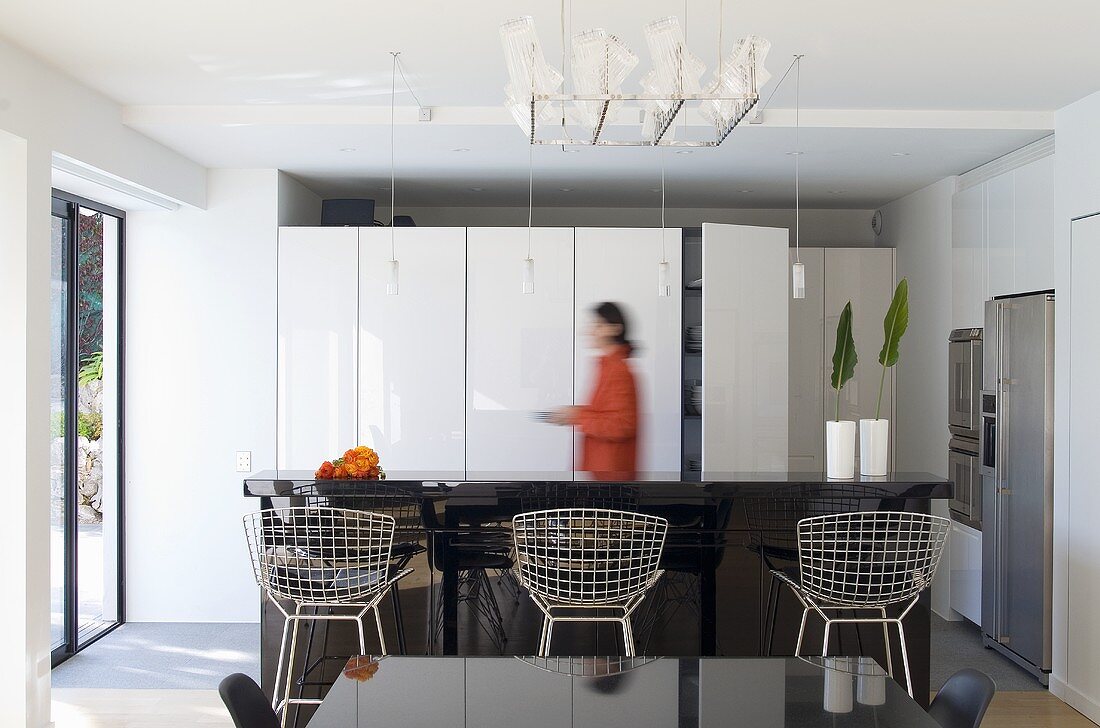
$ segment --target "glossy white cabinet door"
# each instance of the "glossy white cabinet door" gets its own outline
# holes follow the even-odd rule
[[[1069,439],[1068,470],[1065,476],[1068,492],[1062,508],[1067,510],[1068,596],[1068,680],[1069,684],[1092,686],[1095,696],[1100,688],[1100,632],[1097,628],[1097,606],[1100,602],[1100,561],[1093,556],[1100,553],[1100,471],[1096,466],[1097,434],[1100,430],[1100,380],[1095,373],[1095,362],[1100,361],[1100,329],[1095,320],[1100,307],[1100,289],[1095,282],[1095,272],[1100,269],[1100,218],[1100,214],[1071,222],[1070,285],[1065,297],[1069,305],[1069,331],[1055,335],[1069,334],[1069,423],[1066,432]]]
[[[1055,157],[1051,155],[1028,164],[1015,170],[1015,293],[1054,289],[1055,204]]]
[[[703,429],[703,475],[728,471],[785,471],[788,466],[788,346],[789,284],[788,231],[784,229],[704,223],[703,228],[703,386],[704,390]]]
[[[988,297],[994,297],[1018,292],[1014,283],[1015,261],[1015,228],[1014,209],[1015,205],[1014,174],[1009,172],[990,179],[986,183],[986,245],[988,288]]]
[[[314,469],[323,461],[336,458],[356,442],[356,406],[357,228],[289,228],[279,229],[278,269],[277,402],[277,468]],[[263,362],[255,362],[259,367],[257,376],[263,376]]]
[[[468,228],[467,237],[466,451],[468,478],[482,478],[507,475],[530,478],[572,478],[574,459],[572,430],[535,421],[533,413],[573,404],[573,352],[574,232],[572,228],[537,228],[532,230],[531,249],[535,265],[534,294],[522,293],[523,261],[527,254],[528,232],[526,228]]]
[[[852,378],[840,393],[840,419],[856,421],[875,417],[879,386],[882,381],[882,367],[877,361],[884,339],[883,320],[889,308],[895,288],[894,250],[886,248],[860,249],[851,248],[835,249],[825,249],[825,358],[827,363],[823,385],[827,391],[825,411],[827,418],[835,418],[837,406],[836,392],[831,387],[832,355],[836,345],[836,329],[841,312],[848,301],[852,303],[852,328],[859,360]],[[891,421],[891,435],[895,432],[893,409],[893,369],[886,371],[882,398],[881,417]],[[891,452],[897,438],[891,436]]]
[[[823,385],[825,375],[824,308],[826,280],[824,249],[802,247],[800,257],[806,271],[806,297],[802,299],[789,299],[789,395],[788,411],[789,433],[789,469],[794,472],[816,472],[824,469],[824,447],[825,389]],[[794,251],[790,250],[790,260],[794,262]]]
[[[975,624],[980,624],[981,620],[982,545],[982,532],[953,521],[950,539],[950,596],[951,608]]]
[[[399,295],[386,295],[390,255],[390,228],[360,228],[359,279],[359,374],[360,380],[359,441],[378,449],[383,468],[429,474],[455,474],[460,478],[465,470],[464,430],[465,410],[465,228],[397,228],[393,230],[400,275]]]
[[[985,226],[985,188],[984,183],[955,193],[953,197],[952,228],[952,324],[953,328],[983,327],[984,323],[984,303],[986,299]]]
[[[593,307],[603,301],[618,302],[624,307],[638,351],[631,361],[641,394],[640,411],[642,433],[639,468],[642,472],[679,474],[681,468],[682,316],[682,296],[678,282],[682,281],[682,231],[678,228],[665,230],[664,246],[671,268],[672,296],[658,296],[658,267],[662,254],[661,230],[650,228],[576,228],[575,233],[575,373],[575,402],[587,402],[595,379],[596,356],[586,338]]]

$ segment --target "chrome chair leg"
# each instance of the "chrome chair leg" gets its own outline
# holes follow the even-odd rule
[[[387,651],[380,614],[380,611],[377,604],[373,608],[380,643],[380,647],[382,655],[386,655]],[[362,623],[361,620],[357,620],[361,627]],[[365,646],[363,650],[365,654]]]
[[[907,648],[903,625],[900,619],[896,621],[898,630],[903,662],[905,673],[907,690],[911,698],[913,696],[913,689],[907,652]]]
[[[627,615],[622,620],[622,628],[623,632],[625,653],[627,657],[635,657],[635,647],[632,628],[629,615]]]
[[[810,610],[808,607],[804,607],[803,613],[794,655],[797,657],[800,656],[800,653],[808,617]]]
[[[822,651],[822,658],[828,655],[829,640],[832,621],[827,619],[825,621]]]
[[[282,728],[286,728],[291,704],[292,677],[297,651],[297,646],[299,627],[299,621],[297,617],[298,610],[296,610],[296,615],[292,619],[293,623],[290,647],[286,669],[284,694],[283,698],[280,724]]]
[[[889,626],[887,620],[886,610],[883,608],[879,608],[883,619],[882,626],[886,657],[887,671],[890,677],[893,677],[892,653],[892,649],[889,632]]]
[[[291,622],[290,618],[284,614],[284,621],[279,656],[276,667],[275,682],[272,694],[272,709],[277,712],[280,704],[280,684],[284,676],[284,665]]]

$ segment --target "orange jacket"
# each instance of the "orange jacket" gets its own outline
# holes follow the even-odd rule
[[[629,349],[625,346],[601,357],[595,386],[589,404],[578,408],[574,424],[583,436],[579,469],[592,473],[598,480],[627,480],[635,478],[637,470],[638,408],[635,378],[628,363]]]

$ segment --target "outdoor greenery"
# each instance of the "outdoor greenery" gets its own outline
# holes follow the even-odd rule
[[[101,380],[103,376],[103,351],[97,351],[85,357],[78,372],[78,382],[80,386],[86,386],[90,383],[97,380]]]
[[[79,412],[77,418],[77,432],[78,436],[92,441],[99,440],[103,433],[103,423],[102,414],[97,412]],[[64,411],[54,412],[51,423],[51,436],[56,437],[64,437],[65,415]]]

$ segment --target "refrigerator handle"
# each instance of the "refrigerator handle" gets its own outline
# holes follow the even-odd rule
[[[1002,302],[998,304],[998,350],[996,393],[997,426],[994,471],[994,487],[996,530],[995,535],[996,543],[994,568],[995,572],[995,637],[1003,644],[1008,644],[1009,636],[1004,633],[1004,621],[1002,609],[1006,599],[1006,578],[1003,558],[1006,539],[1004,498],[1011,492],[1005,480],[1006,470],[1005,463],[1006,453],[1005,448],[1010,422],[1008,385],[1011,379],[1006,376],[1010,349],[1007,335],[1010,306]]]

